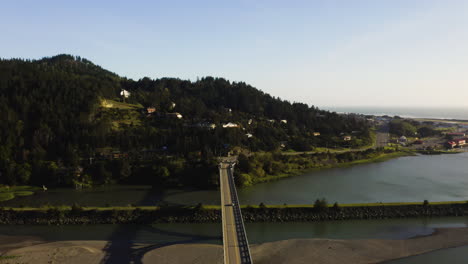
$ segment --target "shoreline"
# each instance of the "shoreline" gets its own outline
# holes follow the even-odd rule
[[[431,235],[414,237],[402,240],[370,239],[290,239],[251,245],[251,250],[254,263],[306,263],[312,260],[318,263],[334,264],[341,263],[385,263],[389,261],[423,254],[443,249],[460,247],[468,244],[468,227],[462,228],[437,228]],[[30,237],[0,236],[0,257],[0,263],[4,263],[10,260],[16,263],[66,263],[70,264],[79,263],[100,263],[104,260],[123,260],[128,259],[145,263],[223,263],[222,245],[204,244],[130,244],[117,241],[98,240],[86,241],[43,241]],[[15,247],[2,250],[2,246],[13,241],[17,242]]]
[[[291,177],[298,176],[305,174],[329,169],[346,168],[361,165],[383,162],[402,157],[412,156],[416,156],[415,152],[411,151],[399,151],[397,152],[387,153],[381,154],[375,157],[347,162],[343,163],[339,163],[331,165],[326,165],[314,168],[293,171],[289,173],[283,173],[275,176],[269,175],[263,178],[258,179],[250,185],[245,187],[250,187],[259,184],[278,180]],[[357,150],[355,151],[350,151],[348,152],[364,151],[362,150]],[[323,152],[313,153],[314,154],[318,154]],[[308,155],[307,153],[302,155]]]

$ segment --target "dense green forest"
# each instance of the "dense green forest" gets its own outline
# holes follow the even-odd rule
[[[341,115],[301,103],[293,103],[273,97],[242,82],[231,82],[222,78],[207,77],[194,81],[171,78],[151,79],[146,77],[136,81],[121,77],[94,64],[83,58],[67,55],[60,55],[38,60],[0,59],[0,162],[0,184],[52,185],[85,187],[90,185],[114,183],[149,184],[160,187],[184,185],[206,187],[217,183],[216,157],[224,155],[236,147],[251,152],[266,152],[291,150],[306,151],[319,147],[334,146],[358,147],[371,143],[370,128],[365,119],[355,115]],[[343,135],[352,135],[352,139],[345,141]]]

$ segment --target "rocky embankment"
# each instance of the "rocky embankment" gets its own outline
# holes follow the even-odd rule
[[[93,224],[140,224],[163,223],[198,223],[221,222],[221,214],[219,210],[213,209],[173,207],[149,210],[136,208],[91,210],[79,208],[69,210],[49,209],[26,210],[16,209],[0,210],[0,224],[15,225],[31,224],[36,225]],[[423,217],[456,216],[468,216],[468,203],[463,204],[417,205],[386,205],[333,207],[321,208],[302,207],[276,208],[272,207],[254,208],[249,207],[241,209],[245,222],[299,222],[358,219],[377,219]]]

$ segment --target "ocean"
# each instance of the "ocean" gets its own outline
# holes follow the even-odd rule
[[[318,107],[321,109],[332,111],[340,113],[354,113],[374,115],[382,115],[397,116],[411,118],[426,118],[447,119],[468,120],[468,107],[464,108],[436,107],[432,108],[414,107],[367,107],[351,106],[349,107]]]

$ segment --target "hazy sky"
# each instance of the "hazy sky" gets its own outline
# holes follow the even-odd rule
[[[198,77],[207,76],[224,77],[233,81],[244,81],[264,91],[287,100],[304,102],[320,106],[360,105],[379,106],[468,106],[468,1],[437,0],[380,0],[358,1],[351,0],[293,1],[231,0],[195,1],[99,1],[95,0],[65,1],[40,1],[4,0],[0,7],[0,57],[38,58],[64,53],[82,56],[120,75],[136,79],[146,76],[156,78],[168,76],[194,80]]]

